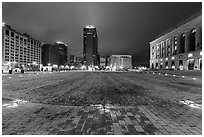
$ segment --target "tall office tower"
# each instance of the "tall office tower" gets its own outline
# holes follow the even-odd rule
[[[43,66],[48,66],[52,65],[50,66],[55,65],[59,65],[59,49],[57,45],[45,44],[43,44],[42,47],[42,62]]]
[[[94,26],[88,25],[90,26],[86,26],[83,30],[83,40],[84,38],[83,45],[83,64],[87,66],[99,66],[99,62],[98,47],[98,41],[96,29]]]
[[[67,45],[62,42],[56,42],[54,45],[50,44],[43,44],[42,49],[42,62],[43,66],[48,66],[48,64],[52,66],[53,65],[66,65],[67,63]]]
[[[31,65],[39,66],[41,63],[41,42],[38,41],[29,36],[28,34],[24,33],[20,33],[15,30],[8,25],[4,23],[2,25],[2,71],[5,72],[3,71],[7,72],[8,70],[12,70],[16,68],[20,68],[26,70],[28,70],[29,69]]]
[[[68,63],[68,57],[67,53],[68,55],[68,50],[67,45],[62,42],[57,42],[54,44],[58,46],[59,58],[59,65],[64,65]]]

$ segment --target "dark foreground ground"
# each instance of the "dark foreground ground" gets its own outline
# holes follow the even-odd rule
[[[3,75],[2,84],[3,88],[2,93],[3,98],[2,117],[2,134],[104,134],[182,134],[202,134],[202,110],[201,106],[202,100],[202,81],[201,72],[184,73],[172,72],[147,72],[143,73],[129,72],[75,72],[27,74]]]

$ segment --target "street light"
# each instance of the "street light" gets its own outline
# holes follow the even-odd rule
[[[59,41],[55,42],[58,44],[65,44],[63,42]]]
[[[34,62],[33,61],[33,65],[36,65],[38,63]]]

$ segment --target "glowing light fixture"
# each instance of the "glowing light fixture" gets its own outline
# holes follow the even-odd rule
[[[86,28],[96,28],[92,25],[87,25]]]
[[[188,57],[192,57],[193,55],[194,54],[190,53],[189,52]]]
[[[38,63],[34,62],[31,64],[35,65]]]
[[[59,41],[55,42],[58,44],[65,44],[63,42]]]

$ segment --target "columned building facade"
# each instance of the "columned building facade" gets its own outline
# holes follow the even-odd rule
[[[150,42],[150,69],[167,69],[188,70],[202,70],[202,14],[197,14],[189,20],[176,28],[175,28],[169,32]]]
[[[86,26],[83,30],[83,65],[90,66],[98,66],[100,65],[99,62],[98,45],[98,41],[96,28],[94,26],[88,25],[90,26]]]

